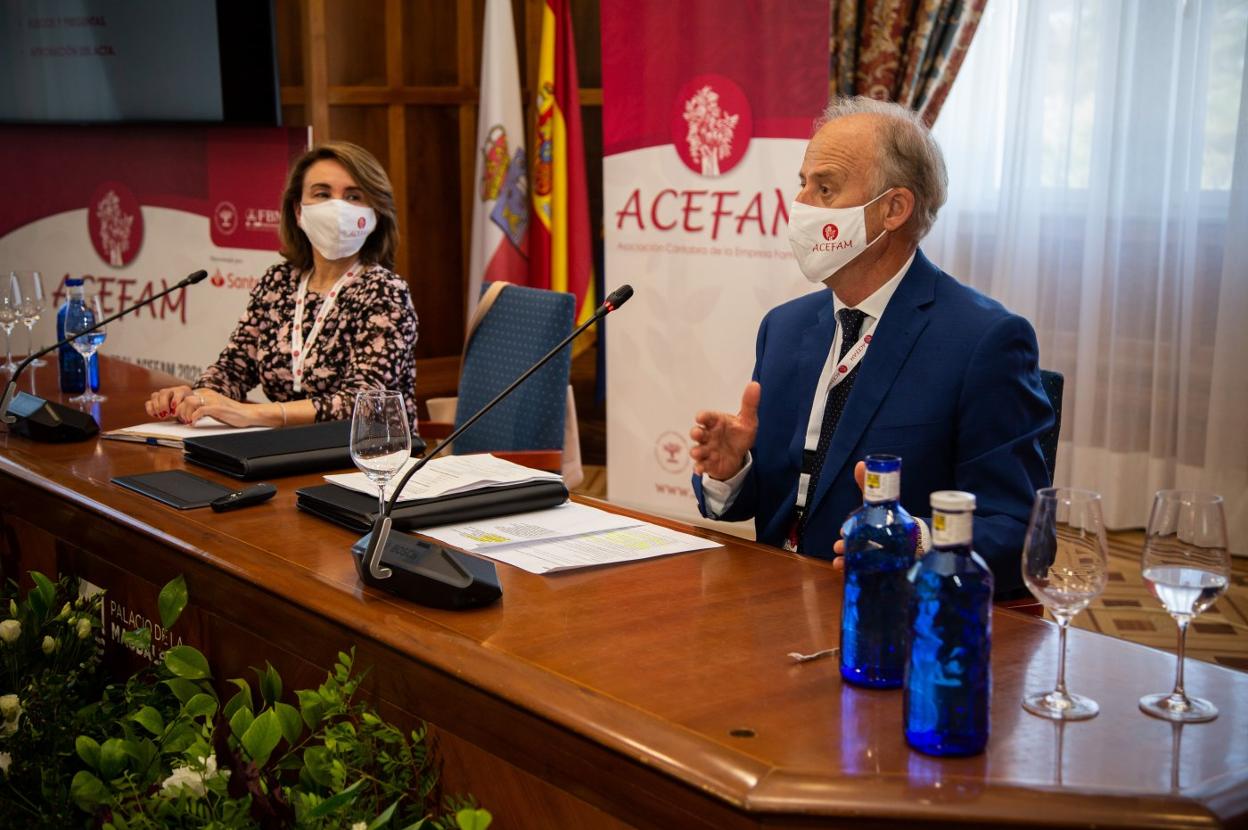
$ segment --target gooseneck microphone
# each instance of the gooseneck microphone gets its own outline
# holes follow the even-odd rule
[[[177,283],[133,305],[99,321],[89,328],[64,338],[48,347],[28,355],[17,367],[11,376],[0,400],[0,422],[10,425],[11,431],[34,440],[59,443],[85,440],[98,433],[100,427],[89,414],[27,393],[19,393],[14,400],[17,378],[26,367],[41,356],[70,343],[78,337],[96,330],[128,314],[143,308],[175,291],[200,282],[208,276],[207,271],[200,269]]]
[[[391,515],[406,483],[431,460],[511,393],[589,327],[624,304],[634,294],[631,286],[625,284],[610,294],[588,320],[577,328],[453,432],[432,451],[419,460],[399,480],[383,511],[378,515],[358,563],[360,575],[367,584],[390,590],[384,583],[393,576],[391,569],[380,565],[390,534],[392,522]],[[395,592],[425,604],[433,604],[417,582],[422,577],[412,570],[404,572],[411,575],[411,587]],[[451,552],[436,548],[439,555],[448,560],[441,569],[445,572],[448,566],[453,577],[457,575],[471,581],[471,576],[462,572],[464,567],[449,560]],[[428,565],[418,565],[426,578],[433,576]],[[499,594],[496,590],[490,597],[479,605],[496,599]],[[466,604],[439,605],[439,607],[466,607]],[[357,550],[365,540],[361,539],[356,546]]]

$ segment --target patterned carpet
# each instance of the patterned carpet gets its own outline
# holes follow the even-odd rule
[[[1178,633],[1174,623],[1141,581],[1139,558],[1143,542],[1143,533],[1139,530],[1110,533],[1110,574],[1106,590],[1088,609],[1075,618],[1073,625],[1175,653]],[[1248,559],[1237,557],[1233,559],[1233,573],[1228,590],[1211,609],[1193,622],[1188,632],[1186,653],[1190,657],[1248,672]],[[598,498],[606,498],[606,467],[586,465],[585,480],[575,492]]]

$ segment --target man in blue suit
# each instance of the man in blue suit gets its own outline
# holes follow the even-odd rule
[[[1026,320],[939,270],[917,248],[945,199],[947,177],[940,149],[915,114],[897,105],[863,98],[834,100],[809,144],[800,171],[800,190],[790,212],[789,238],[802,273],[828,288],[771,309],[759,326],[753,381],[745,388],[739,413],[699,412],[692,430],[695,490],[703,516],[731,521],[755,518],[758,540],[820,558],[837,557],[841,523],[861,503],[862,459],[871,452],[902,456],[901,503],[915,517],[927,516],[931,491],[961,489],[977,495],[973,544],[994,571],[998,597],[1020,588],[1020,554],[1034,492],[1050,483],[1038,441],[1055,419],[1040,382],[1035,332]]]

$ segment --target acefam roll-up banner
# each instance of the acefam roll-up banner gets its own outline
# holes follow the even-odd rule
[[[607,291],[629,282],[637,291],[629,306],[610,318],[607,337],[608,419],[608,495],[613,502],[686,519],[698,515],[690,485],[689,429],[701,409],[736,411],[753,366],[756,328],[767,309],[812,289],[797,268],[787,241],[788,206],[798,190],[798,174],[806,142],[829,94],[828,3],[823,0],[754,0],[726,3],[710,0],[603,0],[601,7],[603,69],[604,215]]]
[[[203,367],[215,360],[246,306],[250,291],[264,271],[277,260],[280,200],[291,161],[309,145],[307,128],[176,126],[0,126],[0,160],[8,178],[8,196],[0,201],[0,277],[7,281],[11,270],[39,270],[48,298],[34,333],[36,348],[55,342],[55,311],[64,299],[64,280],[70,276],[88,278],[87,288],[99,295],[104,314],[111,314],[154,294],[202,267],[211,279],[173,294],[109,326],[100,352],[193,381]],[[26,329],[20,322],[13,333],[14,355],[26,352]]]

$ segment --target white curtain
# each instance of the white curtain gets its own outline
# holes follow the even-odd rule
[[[1112,528],[1143,527],[1156,489],[1178,487],[1217,491],[1225,498],[1233,552],[1248,554],[1248,85],[1245,81],[1248,4],[1245,0],[992,0],[934,131],[946,155],[950,178],[949,200],[923,247],[936,264],[1030,319],[1038,331],[1042,366],[1065,374],[1065,402],[1056,483],[1095,489],[1104,495],[1107,522]]]

